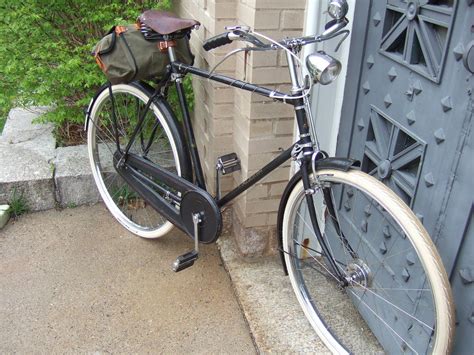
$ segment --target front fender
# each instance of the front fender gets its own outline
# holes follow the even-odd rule
[[[315,162],[315,170],[327,169],[331,169],[343,171],[347,172],[351,169],[359,169],[361,165],[360,161],[352,159],[347,158],[335,157],[331,157],[327,158],[321,159]]]

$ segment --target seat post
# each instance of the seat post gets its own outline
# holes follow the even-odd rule
[[[174,62],[178,60],[177,59],[175,49],[173,46],[168,46],[168,53],[170,60],[170,62]]]

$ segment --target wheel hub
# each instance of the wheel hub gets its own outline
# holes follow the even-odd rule
[[[369,267],[362,260],[358,259],[352,263],[347,266],[347,275],[346,279],[349,285],[357,287],[370,287],[372,283],[373,276]]]

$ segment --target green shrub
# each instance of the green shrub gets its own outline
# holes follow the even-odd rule
[[[28,0],[16,1],[0,0],[0,127],[2,118],[13,105],[21,106],[30,105],[53,105],[56,109],[45,115],[45,119],[60,125],[66,122],[83,122],[83,109],[88,103],[95,90],[106,81],[90,53],[94,45],[113,25],[133,23],[141,12],[146,9],[170,9],[172,0],[151,1],[143,0],[110,0],[106,1],[86,0]]]

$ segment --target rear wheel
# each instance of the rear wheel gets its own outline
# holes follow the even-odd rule
[[[280,224],[282,231],[282,244],[285,262],[293,288],[305,314],[319,336],[332,352],[339,353],[363,353],[385,351],[392,353],[448,353],[451,345],[454,328],[453,304],[449,282],[441,260],[427,232],[413,213],[390,189],[372,177],[359,171],[320,170],[316,177],[315,193],[311,195],[315,208],[320,231],[336,261],[336,267],[344,277],[345,283],[340,282],[328,264],[318,241],[308,213],[308,202],[301,179],[290,187],[291,191],[285,195],[287,200]]]
[[[112,103],[109,88],[105,87],[98,95],[90,111],[90,120],[88,124],[88,150],[93,176],[103,201],[112,214],[122,225],[133,233],[145,238],[156,238],[164,235],[172,229],[172,224],[143,200],[128,183],[123,180],[115,170],[113,162],[113,154],[117,150],[115,129],[112,112]],[[131,147],[130,152],[136,154],[181,176],[188,177],[189,171],[189,165],[181,136],[175,122],[175,118],[165,101],[157,97],[145,113],[146,105],[150,96],[150,92],[138,84],[125,85],[121,84],[112,86],[113,99],[118,130],[117,134],[121,149],[125,148],[128,143],[137,124],[140,115],[145,114],[144,122],[138,135]]]

